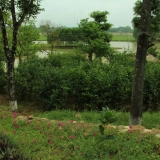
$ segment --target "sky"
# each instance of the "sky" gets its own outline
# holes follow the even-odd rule
[[[39,27],[42,21],[48,20],[50,21],[54,24],[58,26],[75,27],[77,27],[81,19],[89,18],[90,13],[94,11],[107,11],[110,13],[107,17],[109,23],[113,24],[113,28],[114,26],[116,28],[121,26],[123,27],[128,26],[132,27],[131,21],[133,17],[133,7],[136,0],[42,0],[41,5],[45,10],[46,11],[43,11],[37,16],[36,23]]]

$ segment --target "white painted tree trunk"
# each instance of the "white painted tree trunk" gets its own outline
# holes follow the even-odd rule
[[[17,105],[17,101],[9,101],[9,104],[11,111],[16,111],[18,109]]]
[[[142,125],[142,117],[137,117],[135,118],[131,116],[130,117],[129,125]]]

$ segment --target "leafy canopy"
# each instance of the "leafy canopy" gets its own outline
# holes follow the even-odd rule
[[[40,2],[43,0],[1,0],[0,5],[0,9],[3,11],[7,12],[12,10],[12,11],[16,12],[16,16],[17,20],[23,19],[24,17],[28,19],[31,17],[35,17],[38,14],[44,9],[40,8]]]
[[[107,23],[107,18],[108,12],[106,11],[100,12],[102,11],[95,11],[90,14],[91,19],[92,18],[94,19],[91,21],[89,21],[89,18],[84,19],[83,18],[79,24],[79,27],[81,35],[80,47],[83,52],[86,53],[90,54],[95,53],[95,54],[97,57],[101,57],[107,55],[111,52],[111,49],[109,43],[111,39],[111,35],[107,32],[108,30],[112,25],[109,23]]]
[[[150,31],[149,32],[150,36],[150,40],[152,43],[155,39],[155,38],[159,37],[159,34],[157,34],[160,30],[160,0],[152,0],[151,15]],[[140,19],[141,15],[140,17],[142,10],[142,0],[137,0],[135,4],[134,9],[133,7],[135,17],[133,18],[132,22],[134,29],[134,30],[133,34],[136,39],[137,37],[139,32],[140,24]]]

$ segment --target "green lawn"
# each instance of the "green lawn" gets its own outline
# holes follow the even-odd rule
[[[132,34],[122,33],[118,33],[114,34],[113,32],[112,37],[113,35],[112,40],[113,41],[135,41],[135,40]]]
[[[41,34],[39,39],[37,40],[40,41],[46,41],[47,39],[47,37],[45,35]]]
[[[7,111],[4,108],[0,110],[0,142],[1,147],[0,154],[0,159],[4,158],[5,159],[8,155],[13,157],[16,159],[26,159],[30,160],[32,159],[37,160],[41,159],[46,160],[110,160],[136,160],[134,159],[143,160],[147,160],[160,159],[160,144],[156,137],[149,133],[143,134],[138,133],[140,132],[133,132],[129,131],[125,133],[121,133],[115,130],[106,130],[105,134],[110,134],[114,135],[114,139],[108,140],[103,140],[103,136],[100,135],[99,130],[97,124],[101,122],[98,120],[100,116],[98,112],[92,111],[78,112],[66,110],[57,110],[49,112],[37,113],[36,114],[32,113],[32,115],[39,117],[43,117],[47,118],[52,121],[44,120],[46,119],[41,120],[37,118],[32,120],[30,117],[24,117],[23,121],[17,119],[20,113]],[[144,113],[143,121],[145,127],[150,128],[156,127],[160,129],[160,113],[148,113]],[[117,112],[118,120],[114,125],[128,125],[129,113]],[[77,123],[73,122],[77,121]]]

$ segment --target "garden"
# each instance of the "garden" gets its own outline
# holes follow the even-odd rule
[[[145,74],[143,126],[135,129],[135,126],[128,126],[129,122],[129,110],[134,68],[134,54],[113,54],[108,63],[102,63],[101,58],[94,59],[92,63],[87,60],[85,56],[77,53],[69,53],[67,54],[55,54],[43,59],[33,56],[24,60],[15,70],[16,78],[16,85],[19,108],[17,112],[11,112],[8,107],[8,101],[3,102],[3,96],[6,89],[6,73],[1,69],[1,89],[0,120],[0,142],[1,148],[0,153],[1,159],[18,159],[35,160],[42,159],[47,160],[51,159],[60,160],[66,159],[70,160],[72,159],[76,160],[86,159],[97,160],[120,159],[133,160],[131,159],[147,160],[160,159],[160,145],[159,141],[160,127],[159,99],[160,93],[159,89],[160,82],[159,77],[160,63],[147,61]],[[108,107],[111,110],[104,110]]]

